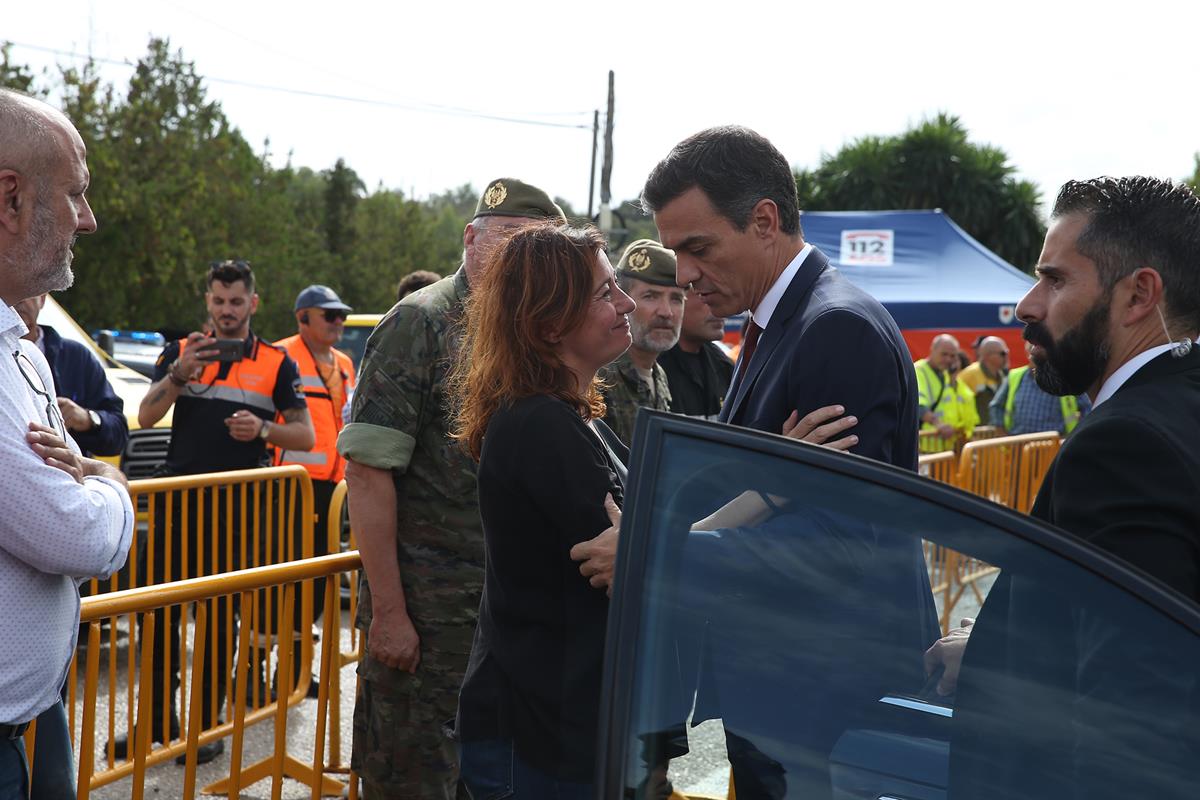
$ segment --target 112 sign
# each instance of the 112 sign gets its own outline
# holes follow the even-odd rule
[[[845,265],[858,265],[891,266],[894,262],[894,230],[843,230],[841,234],[841,243],[840,264]]]

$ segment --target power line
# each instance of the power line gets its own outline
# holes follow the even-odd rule
[[[271,53],[301,65],[311,70],[314,66],[311,59],[300,57],[254,38],[224,24],[206,17],[190,9],[175,3],[166,3],[179,12],[185,14],[227,34],[253,45],[263,51]],[[432,109],[446,110],[464,113],[493,113],[508,117],[585,117],[593,112],[589,110],[577,111],[535,112],[526,111],[480,112],[473,109],[405,98],[404,102]],[[371,83],[363,81],[361,77],[346,75],[324,68],[320,71],[328,76],[350,83],[355,83],[365,88],[378,92],[387,91]]]
[[[307,90],[212,76],[201,76],[205,81],[251,89],[285,94],[425,113],[474,118],[516,124],[566,129],[591,130],[591,124],[554,122],[545,120],[529,119],[449,106],[440,106],[432,104],[381,100]],[[9,41],[10,45],[40,52],[132,68],[137,65],[127,60],[114,59],[19,42]],[[581,112],[565,112],[573,115]]]

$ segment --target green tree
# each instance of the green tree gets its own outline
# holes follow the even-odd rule
[[[11,54],[12,43],[4,42],[0,44],[0,87],[13,89],[36,96],[44,96],[45,89],[37,84],[38,76],[33,73],[28,66],[12,63]]]
[[[1189,184],[1195,190],[1200,191],[1200,153],[1196,153],[1194,156],[1194,167],[1193,172],[1190,178],[1186,178],[1185,182]]]
[[[333,168],[322,173],[325,182],[324,199],[324,228],[327,248],[332,254],[341,255],[346,253],[351,249],[354,239],[353,217],[355,208],[365,192],[365,185],[359,176],[345,164],[344,159],[339,158]]]
[[[207,100],[202,82],[192,66],[164,40],[152,39],[146,56],[137,65],[125,97],[116,99],[102,88],[90,69],[64,73],[64,106],[86,140],[94,178],[90,192],[99,224],[99,232],[78,242],[79,269],[76,285],[64,299],[84,325],[112,324],[144,327],[191,328],[204,322],[200,295],[204,268],[211,259],[252,258],[259,251],[256,240],[264,233],[254,207],[265,168],[239,132],[231,126],[218,104]]]
[[[1033,269],[1046,231],[1040,210],[1038,186],[1028,181],[1018,180],[1005,152],[997,147],[972,143],[959,118],[941,113],[896,137],[865,136],[824,158],[815,170],[800,170],[795,175],[802,208],[809,210],[940,209],[992,251],[1023,269]]]

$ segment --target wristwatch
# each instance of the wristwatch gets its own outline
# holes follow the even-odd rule
[[[92,424],[93,429],[97,429],[101,427],[102,419],[98,413],[94,410],[88,409],[87,412]]]
[[[270,427],[270,422],[266,420],[263,420],[258,436],[262,441],[266,442],[268,438]]]

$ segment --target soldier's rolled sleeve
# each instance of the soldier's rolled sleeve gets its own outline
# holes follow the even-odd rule
[[[427,422],[437,348],[435,333],[424,310],[416,306],[398,305],[379,325],[368,341],[361,372],[354,395],[350,422],[338,436],[338,451],[345,458],[369,467],[403,472],[409,465],[421,430]]]
[[[338,438],[337,446],[339,452],[343,457],[361,464],[379,469],[395,470],[408,468],[417,441],[410,435],[392,428],[360,422],[352,422],[344,428]]]

